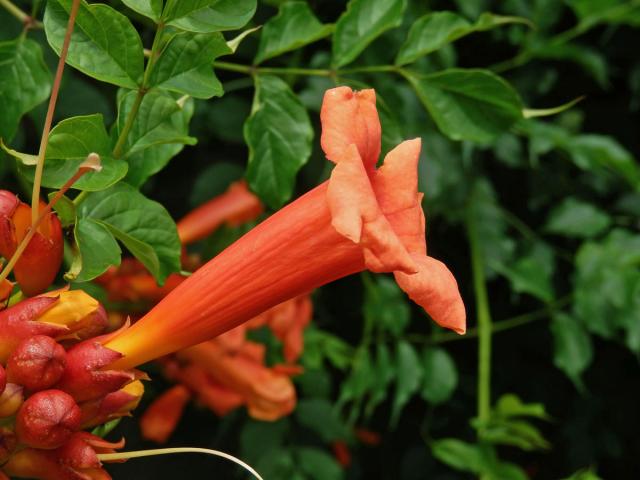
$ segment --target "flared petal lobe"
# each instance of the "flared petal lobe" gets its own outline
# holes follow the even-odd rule
[[[371,89],[355,92],[347,87],[339,87],[326,91],[321,110],[322,133],[321,138],[321,145],[328,159],[335,163],[339,162],[345,150],[351,145],[355,145],[360,153],[364,166],[368,170],[374,169],[379,158],[381,147],[381,127],[376,108],[376,98],[375,91]]]

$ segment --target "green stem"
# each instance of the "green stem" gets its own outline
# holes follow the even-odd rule
[[[121,156],[130,131],[133,125],[141,104],[146,92],[142,88],[138,90],[136,98],[128,115],[125,121],[125,124],[123,128],[120,132],[115,146],[113,152],[113,157],[118,158]]]
[[[246,65],[228,62],[214,61],[214,68],[241,73],[249,75],[262,74],[287,75],[315,76],[330,77],[339,76],[345,74],[363,73],[384,72],[394,72],[400,69],[393,65],[383,65],[356,67],[344,70],[324,69],[317,69],[290,67],[266,67]]]
[[[81,204],[88,195],[89,193],[88,191],[84,190],[85,191],[81,191],[73,200],[74,205],[77,206]]]
[[[28,23],[30,18],[30,17],[27,13],[23,11],[9,0],[0,0],[0,6],[4,7],[10,14],[23,23]]]
[[[478,337],[478,372],[477,395],[477,414],[480,425],[485,423],[489,420],[491,405],[491,363],[492,321],[489,306],[489,302],[485,274],[485,264],[480,244],[479,235],[477,229],[476,221],[472,211],[467,218],[467,230],[470,244],[473,281],[476,302]]]
[[[152,71],[160,55],[160,50],[161,39],[165,26],[163,23],[158,23],[148,61],[145,70],[142,83],[138,90],[136,98],[129,113],[128,114],[123,127],[118,136],[113,152],[113,156],[117,158],[121,157],[129,134],[132,128],[145,95],[146,95],[148,82]]]

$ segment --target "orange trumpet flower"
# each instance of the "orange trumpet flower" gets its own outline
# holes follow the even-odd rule
[[[375,94],[372,89],[355,93],[346,86],[326,92],[321,113],[323,130],[321,142],[327,158],[336,164],[330,179],[282,209],[242,237],[183,282],[134,325],[109,339],[104,345],[124,355],[111,368],[129,368],[166,354],[203,342],[233,328],[275,305],[345,276],[368,269],[377,272],[393,272],[400,287],[440,325],[460,333],[465,332],[465,311],[454,277],[444,264],[427,256],[424,235],[425,221],[421,206],[422,195],[417,190],[417,166],[420,149],[420,139],[405,141],[388,154],[381,168],[375,169],[380,149],[380,125],[375,105]]]

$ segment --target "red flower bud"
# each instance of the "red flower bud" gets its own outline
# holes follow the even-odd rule
[[[60,390],[51,389],[38,392],[27,399],[20,409],[16,418],[16,432],[20,441],[31,447],[43,449],[53,449],[61,446],[80,428],[81,414],[80,409],[71,396]]]
[[[62,262],[63,252],[63,243],[61,223],[55,214],[51,213],[39,225],[36,232],[14,267],[14,275],[23,292],[29,296],[35,295],[43,291],[53,282]],[[16,196],[7,191],[0,191],[0,254],[6,258],[11,258],[19,245],[26,235],[31,225],[31,208],[24,203],[20,202]],[[41,209],[46,208],[43,203]]]
[[[24,400],[23,387],[19,385],[11,383],[7,383],[3,392],[0,396],[0,419],[14,415],[22,405]]]
[[[90,339],[76,345],[67,351],[66,367],[57,387],[71,395],[76,401],[81,402],[97,399],[117,390],[136,379],[134,371],[111,370],[102,370],[121,357],[121,354],[103,346],[94,339]]]
[[[60,378],[64,370],[66,353],[63,347],[50,337],[42,335],[38,335],[23,340],[10,355],[7,364],[7,375],[10,382],[20,384],[30,391],[38,391],[52,387]]]
[[[87,428],[102,424],[113,419],[129,415],[132,410],[136,408],[144,392],[144,387],[141,381],[138,380],[130,383],[118,391],[110,393],[99,399],[94,400],[82,403],[80,406],[82,413],[82,427]]]
[[[6,374],[4,367],[0,364],[0,393],[1,395],[6,386],[7,377]]]
[[[21,302],[5,310],[0,312],[0,363],[6,363],[9,355],[23,339],[37,335],[44,335],[54,337],[68,333],[68,328],[64,325],[60,325],[36,321],[40,316],[57,302],[57,298],[51,297],[35,297]]]
[[[76,432],[67,443],[56,451],[59,464],[63,466],[70,474],[68,478],[88,480],[109,480],[112,478],[102,469],[102,465],[96,453],[113,453],[117,449],[124,447],[124,439],[116,443],[108,442],[87,432]]]

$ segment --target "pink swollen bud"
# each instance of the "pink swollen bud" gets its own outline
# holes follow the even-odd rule
[[[27,399],[20,409],[16,418],[16,432],[20,441],[31,447],[43,449],[53,449],[61,446],[80,428],[81,416],[80,409],[71,396],[59,390],[52,389],[38,392]]]
[[[10,355],[7,364],[7,375],[10,382],[20,384],[30,391],[38,391],[52,387],[60,378],[64,370],[66,353],[63,347],[50,337],[42,335],[38,335],[23,340]]]

